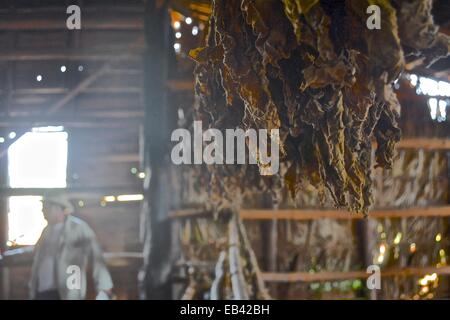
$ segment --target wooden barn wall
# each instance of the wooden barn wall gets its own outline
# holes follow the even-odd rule
[[[106,60],[104,56],[116,56],[127,51],[127,47],[141,35],[141,31],[132,27],[128,30],[86,30],[81,33],[70,33],[59,30],[46,31],[30,30],[0,32],[0,101],[7,101],[7,112],[23,118],[42,114],[53,104],[66,94],[68,89],[100,68]],[[139,119],[143,116],[141,85],[143,64],[138,54],[122,62],[65,106],[61,115],[73,121],[88,119],[103,125],[126,121],[129,125],[105,129],[79,128],[69,129],[70,141],[68,182],[72,187],[119,187],[139,188],[143,182],[130,172],[130,167],[139,167],[137,160],[117,161],[117,155],[138,156]],[[263,271],[304,271],[308,272],[361,270],[364,266],[360,251],[360,241],[355,221],[325,219],[312,221],[279,221],[275,226],[278,236],[275,253],[275,263],[268,260],[267,241],[262,240],[271,226],[261,221],[245,221],[249,236]],[[447,157],[443,151],[399,151],[393,169],[389,171],[374,170],[375,208],[400,208],[414,206],[442,205],[448,203]],[[423,266],[432,264],[439,248],[433,240],[437,232],[443,232],[447,227],[445,218],[370,219],[368,231],[371,241],[371,256],[375,258],[379,255],[379,245],[385,241],[392,243],[399,232],[403,234],[402,253],[395,259],[395,247],[387,258],[389,266]],[[74,199],[74,204],[78,205],[76,214],[85,219],[94,229],[105,252],[143,251],[138,238],[140,203],[100,205],[100,199]],[[197,218],[174,221],[175,228],[179,231],[179,240],[183,250],[178,263],[202,271],[205,279],[197,279],[206,293],[211,281],[212,269],[220,250],[226,243],[224,225],[221,221],[207,218]],[[437,123],[431,120],[426,105],[426,97],[415,95],[414,90],[402,82],[399,97],[403,105],[401,124],[405,137],[446,137],[450,135],[448,123]],[[278,298],[351,298],[361,294],[353,289],[355,281],[306,284],[302,283],[269,286],[272,295]],[[208,200],[208,189],[203,181],[198,180],[192,169],[176,167],[172,171],[172,185],[183,198],[182,208],[204,208]],[[137,276],[141,260],[116,259],[108,262],[119,299],[137,298]],[[278,208],[320,208],[317,193],[313,188],[306,187],[293,202],[284,191]],[[8,298],[17,299],[26,298],[29,267],[14,267],[9,270],[11,284]],[[25,61],[24,56],[52,50],[60,54],[68,54],[69,59],[63,63],[70,70],[84,69],[71,77],[59,72],[59,64],[54,61]],[[179,107],[185,111],[185,119],[178,119],[180,127],[190,120],[193,102],[192,89],[171,96],[171,114],[176,115]],[[381,298],[400,298],[399,285],[409,294],[414,294],[416,279],[390,279],[384,283]],[[244,197],[244,208],[268,208],[268,195],[251,193]],[[135,21],[144,20],[139,8],[127,11],[126,16]],[[184,69],[181,64],[177,74],[191,80],[191,66]],[[86,21],[95,21],[95,8],[87,8]],[[181,272],[183,286],[194,276]],[[44,74],[45,86],[35,81],[36,74]],[[413,255],[407,254],[411,243],[415,243],[418,248]],[[91,57],[85,60],[71,58],[70,54]],[[111,11],[104,14],[119,18],[118,12]],[[129,5],[142,5],[142,1],[128,1]],[[439,290],[449,290],[442,280]],[[112,4],[106,1],[96,1],[96,5]],[[55,21],[62,17],[55,14]],[[96,53],[104,57],[96,59]],[[15,1],[5,0],[10,5]]]
[[[360,253],[361,240],[358,234],[356,222],[351,220],[320,219],[322,220],[301,221],[279,220],[276,225],[277,233],[275,256],[275,270],[269,270],[272,264],[268,260],[269,250],[267,246],[268,231],[266,222],[246,220],[245,225],[262,271],[291,272],[352,271],[364,270],[365,266]],[[393,169],[389,171],[377,169],[374,173],[375,208],[403,208],[432,205],[446,205],[448,197],[447,160],[444,152],[432,151],[408,151],[400,150],[396,158]],[[447,243],[436,244],[435,237],[437,233],[446,234],[446,218],[426,218],[417,217],[396,219],[369,219],[370,255],[376,264],[380,244],[386,243],[388,252],[385,259],[389,261],[381,268],[394,267],[424,267],[435,266],[438,262],[439,250],[446,247]],[[212,268],[226,242],[226,225],[211,218],[187,218],[180,221],[180,240],[183,250],[181,261],[196,265],[200,273],[210,274],[211,279],[199,281],[207,292],[207,284],[212,282],[212,272],[208,273],[202,263]],[[297,283],[269,285],[270,292],[275,298],[294,299],[327,298],[357,298],[361,293],[355,287],[363,290],[363,283],[358,280]],[[412,299],[419,276],[414,277],[384,278],[380,298],[403,298],[409,293]],[[186,202],[185,208],[197,206],[208,198],[205,188],[199,188],[198,181],[189,176],[188,170],[179,189],[183,190]],[[298,195],[297,200],[297,208],[320,208],[317,193],[311,189]],[[268,196],[251,194],[244,202],[246,208],[264,207],[264,199]],[[443,276],[436,295],[445,297],[447,288],[447,277]],[[280,209],[296,207],[285,191],[285,198],[281,201]],[[403,238],[398,246],[392,244],[399,231]],[[411,255],[409,251],[410,243],[415,243],[417,250]]]
[[[38,120],[45,124],[63,124],[69,135],[69,159],[67,176],[68,186],[76,188],[98,188],[98,195],[71,199],[76,207],[76,215],[86,220],[93,228],[105,253],[135,252],[140,253],[142,249],[139,237],[141,202],[101,204],[101,195],[109,195],[111,189],[120,188],[125,193],[141,193],[143,180],[131,172],[131,167],[141,171],[139,160],[139,134],[144,114],[142,90],[143,86],[142,56],[143,14],[143,1],[124,0],[82,2],[82,31],[67,30],[65,23],[67,17],[66,10],[71,1],[14,1],[4,0],[0,6],[0,99],[0,132],[2,136],[12,130],[29,130],[29,119]],[[107,260],[115,286],[114,292],[120,300],[138,298],[138,273],[143,261],[139,258],[116,258]],[[9,267],[9,291],[5,297],[0,291],[0,298],[26,299],[28,295],[29,266]],[[112,64],[107,71],[89,86],[79,91],[75,97],[55,112],[49,112],[52,107],[85,79],[93,75],[113,58],[124,57]],[[37,21],[33,28],[27,27],[27,21]],[[66,66],[67,72],[59,71],[62,65]],[[42,81],[36,81],[36,75],[42,75]],[[92,287],[89,294],[93,297]]]
[[[274,261],[270,261],[270,222],[245,220],[248,234],[262,271],[288,272],[355,271],[365,270],[365,264],[361,252],[361,236],[358,231],[358,222],[351,220],[320,219],[308,221],[279,220],[275,225],[277,237],[274,253]],[[402,209],[414,207],[439,206],[448,204],[447,155],[445,151],[405,150],[398,150],[392,170],[375,169],[373,173],[374,209]],[[447,218],[429,218],[416,217],[396,219],[368,219],[368,231],[370,264],[377,263],[380,245],[386,244],[387,252],[381,268],[432,267],[440,262],[439,253],[441,249],[447,249],[448,239],[436,244],[435,238],[438,233],[445,235],[447,228]],[[197,279],[203,288],[207,298],[208,287],[213,279],[212,269],[220,252],[226,244],[226,226],[219,220],[203,217],[182,219],[176,222],[180,227],[180,240],[183,252],[180,261],[188,265],[194,265],[200,274],[206,274],[206,279]],[[345,281],[330,281],[310,283],[268,284],[269,290],[274,297],[284,299],[341,298],[358,298],[364,291],[364,282],[356,279]],[[199,167],[188,170],[176,168],[174,176],[183,198],[184,203],[183,208],[207,208],[208,192],[204,182],[200,181],[195,173]],[[390,299],[411,298],[417,295],[417,283],[420,276],[404,277],[383,277],[383,290],[378,294],[378,298]],[[279,202],[279,209],[294,208],[333,208],[330,201],[321,206],[316,189],[307,187],[301,190],[293,202],[286,189],[281,193],[282,197]],[[243,208],[267,208],[270,196],[266,194],[249,192],[243,199]],[[445,297],[448,290],[448,276],[442,276],[438,288],[432,290],[435,297]],[[393,244],[398,232],[403,237],[399,245]],[[410,253],[410,246],[413,242],[416,246],[415,253]]]
[[[117,154],[131,151],[135,152],[138,148],[137,133],[138,127],[122,131],[82,130],[69,130],[69,161],[68,178],[69,186],[81,188],[97,187],[104,189],[106,196],[109,188],[122,187],[132,190],[138,189],[143,181],[129,171],[133,167],[138,167],[138,163],[110,163],[107,158]],[[101,197],[71,199],[76,208],[75,215],[85,220],[94,229],[104,253],[132,252],[136,253],[143,252],[139,237],[141,202],[121,203],[111,203],[101,204]],[[107,259],[115,287],[114,292],[119,299],[138,299],[138,281],[137,276],[142,263],[141,259]],[[25,266],[10,268],[10,299],[23,299],[28,297],[27,286],[29,278],[30,266]],[[91,287],[89,295],[92,299],[94,295]]]

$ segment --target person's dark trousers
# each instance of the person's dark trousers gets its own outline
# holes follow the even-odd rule
[[[36,300],[61,300],[60,296],[57,290],[47,290],[49,291],[38,292],[36,295],[35,301]]]

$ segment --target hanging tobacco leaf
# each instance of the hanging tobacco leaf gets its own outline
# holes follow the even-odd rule
[[[208,34],[205,46],[191,51],[191,56],[196,62],[197,119],[212,128],[279,129],[281,158],[288,169],[279,173],[292,194],[301,189],[302,183],[310,183],[318,189],[322,197],[329,193],[337,207],[366,213],[372,202],[371,184],[372,140],[376,141],[376,165],[386,168],[391,168],[396,143],[401,137],[397,122],[400,112],[400,106],[392,87],[404,66],[404,54],[414,54],[433,60],[448,53],[448,37],[438,33],[431,16],[431,0],[404,1],[400,0],[348,0],[342,1],[316,0],[213,0]],[[262,181],[267,188],[280,188],[283,184],[277,182],[276,178],[259,177],[251,165],[231,166],[208,166],[213,195],[222,202],[228,197],[228,204],[235,202],[240,193]],[[370,30],[365,23],[369,16],[366,11],[370,5],[377,5],[381,12],[381,29]]]

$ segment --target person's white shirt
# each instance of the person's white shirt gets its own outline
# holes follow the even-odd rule
[[[63,222],[48,226],[48,232],[42,244],[42,257],[38,266],[38,292],[43,292],[51,290],[57,290],[56,269],[56,261],[58,250],[59,239],[61,232],[63,228]]]

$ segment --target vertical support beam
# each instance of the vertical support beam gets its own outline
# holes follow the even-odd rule
[[[165,89],[165,85],[168,75],[170,27],[170,22],[166,2],[147,0],[145,11],[145,35],[146,49],[144,60],[145,109],[146,115],[145,128],[144,167],[148,177],[144,182],[144,187],[147,204],[146,205],[144,252],[144,265],[142,277],[144,293],[142,297],[148,299],[172,299],[171,293],[172,249],[171,225],[168,215],[171,196],[168,170],[170,163],[170,157],[169,153],[170,139],[168,124],[168,118],[167,93]]]
[[[278,270],[277,266],[278,246],[278,220],[272,219],[273,220],[265,221],[261,222],[262,235],[266,235],[262,237],[263,245],[263,251],[267,254],[264,254],[263,259],[264,271],[273,272],[277,272]],[[263,206],[271,209],[278,209],[278,200],[277,196],[271,193],[267,193],[264,201]],[[279,294],[278,290],[280,286],[276,283],[267,284],[271,292],[276,298]]]
[[[0,255],[7,250],[8,230],[8,197],[0,197]],[[0,110],[8,116],[10,115],[10,109],[12,93],[14,88],[14,78],[15,62],[9,62],[7,66],[7,73],[6,77],[7,83],[6,94],[4,100],[4,110]],[[4,143],[3,148],[4,152],[0,150],[0,186],[9,187],[8,164],[8,160],[7,153],[9,146],[12,142],[8,144]],[[3,266],[0,270],[0,299],[9,299],[10,291],[10,283],[9,268]],[[15,33],[13,47],[16,47],[17,36]]]
[[[8,248],[6,244],[8,239],[8,220],[7,211],[8,213],[7,197],[1,197],[0,200],[0,255]],[[7,267],[2,267],[4,268],[0,268],[0,299],[9,299],[9,273]],[[8,157],[0,157],[0,186],[9,186],[8,177]]]
[[[371,249],[373,245],[373,240],[371,236],[370,227],[369,223],[371,222],[367,218],[360,220],[356,221],[356,226],[358,242],[359,247],[358,250],[364,266],[366,269],[368,266],[373,264],[371,252]],[[372,290],[366,289],[370,291],[368,291],[368,298],[371,300],[377,300],[377,293],[376,289]],[[362,286],[365,287],[365,284]]]
[[[356,237],[359,255],[364,268],[367,268],[368,266],[373,264],[373,258],[371,252],[375,242],[372,236],[370,220],[366,218],[365,219],[359,220],[355,222],[356,233]],[[376,191],[378,205],[382,207],[383,203],[382,198],[380,201],[380,197],[382,197],[383,187],[383,177],[384,171],[381,169],[374,169],[373,174],[373,179],[377,180],[378,189]],[[376,289],[372,290],[367,289],[368,291],[368,298],[371,300],[377,300],[377,293]],[[371,164],[375,164],[375,153],[372,149],[371,156]],[[365,284],[362,286],[365,288]]]
[[[12,97],[14,86],[14,75],[15,63],[10,61],[7,65],[7,91],[5,95],[5,110],[4,110],[6,115],[9,116],[10,114],[10,109]]]
[[[448,217],[446,218],[442,218],[444,219],[445,233],[444,238],[447,242],[447,246],[446,251],[447,253],[450,252],[450,218]],[[450,204],[450,152],[448,151],[446,152],[447,166],[447,203]],[[447,282],[447,291],[449,291],[450,289],[450,276]]]

